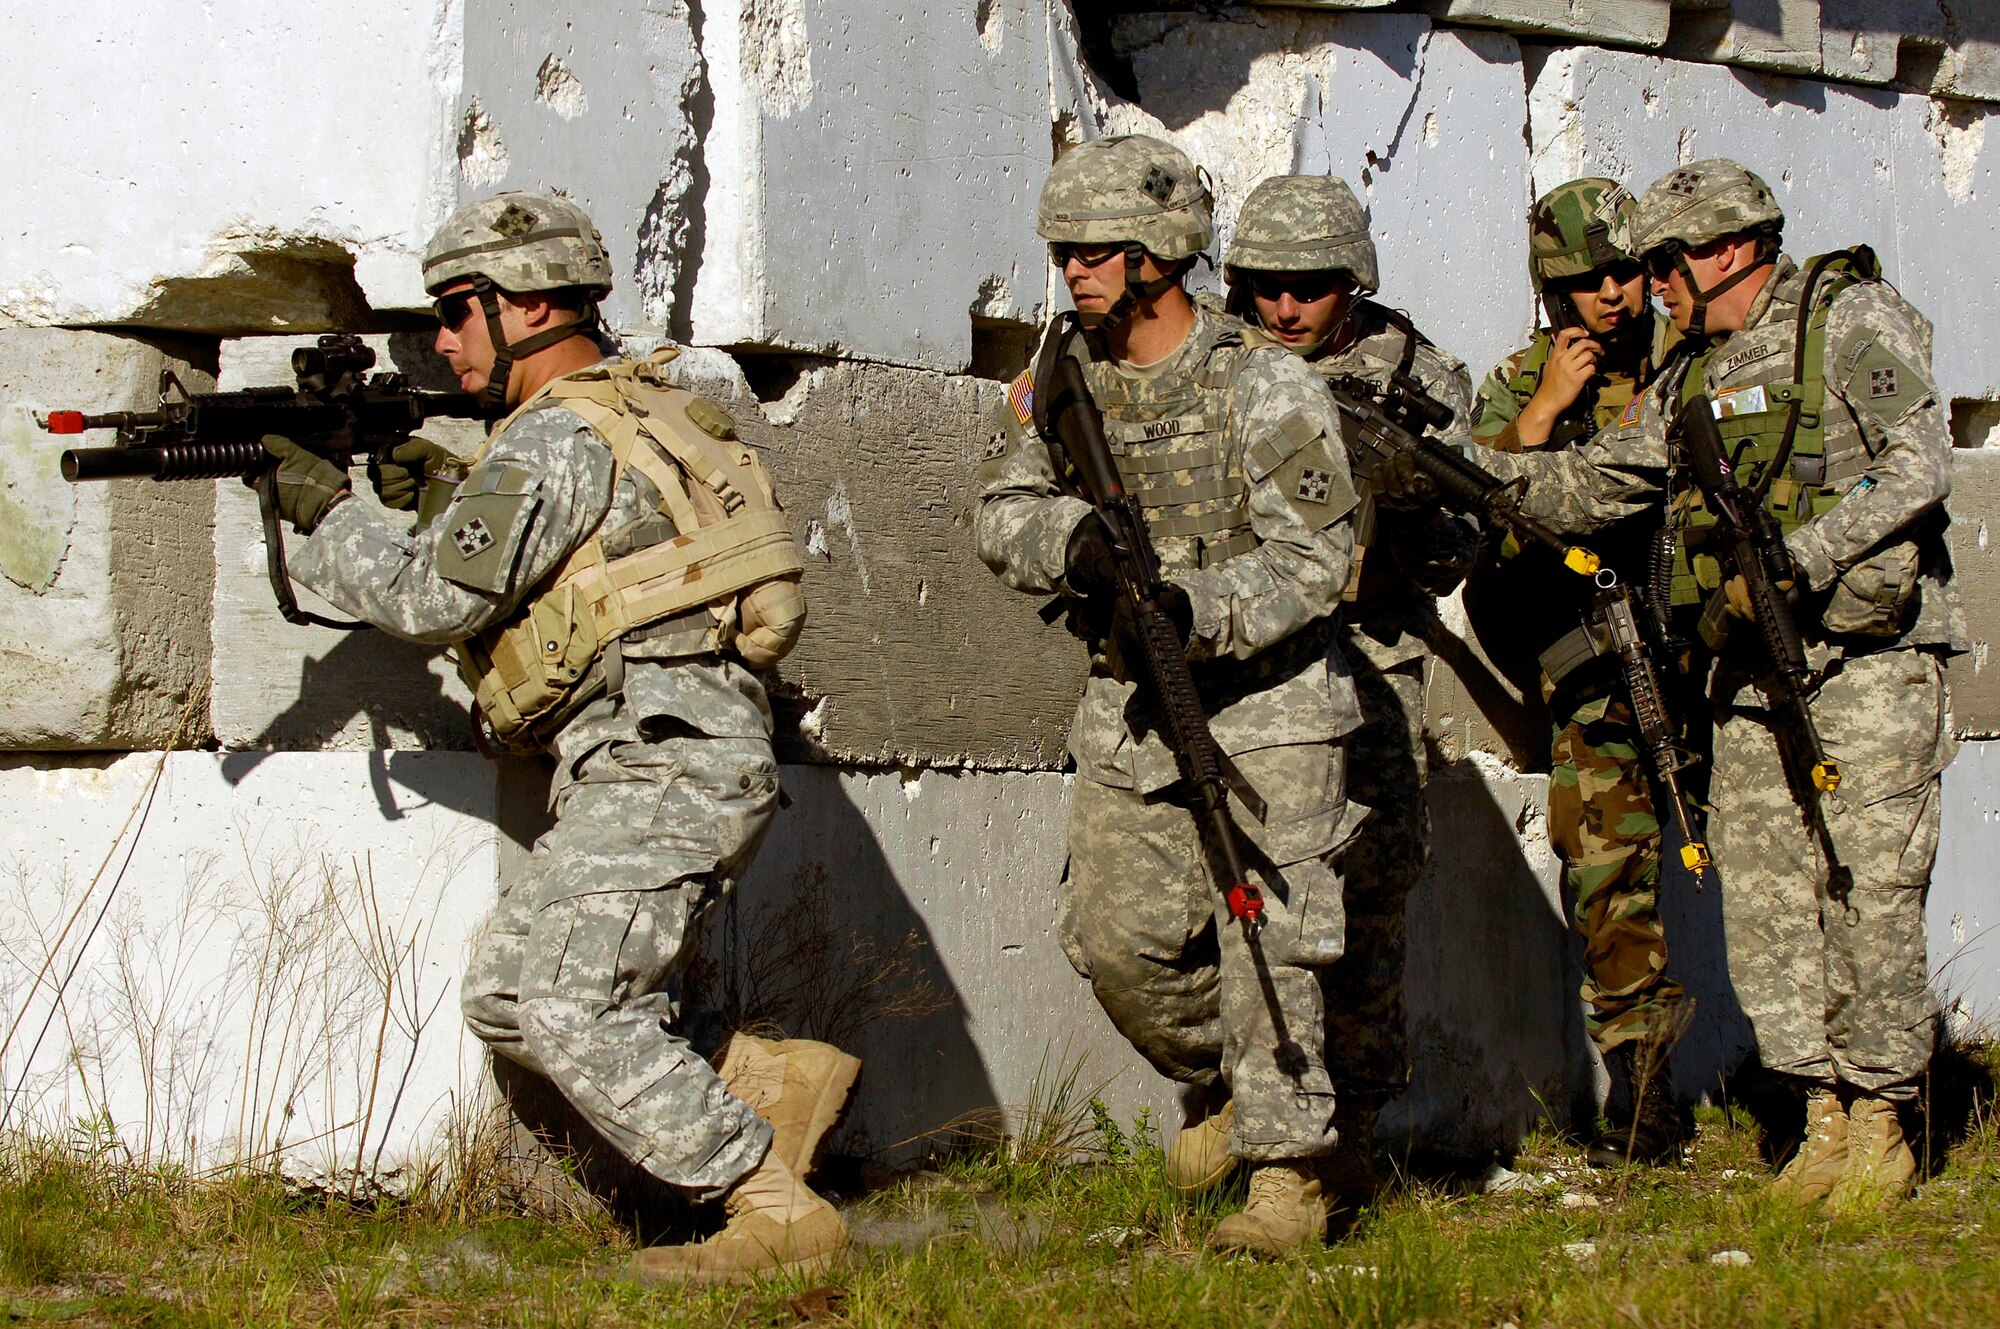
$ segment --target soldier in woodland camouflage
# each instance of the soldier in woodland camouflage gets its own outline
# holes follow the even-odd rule
[[[1941,399],[1930,374],[1931,325],[1880,277],[1871,252],[1846,250],[1797,265],[1779,247],[1783,215],[1766,183],[1737,163],[1715,158],[1670,171],[1639,199],[1632,238],[1674,323],[1697,340],[1693,356],[1675,364],[1584,449],[1494,458],[1533,478],[1529,497],[1546,521],[1588,531],[1667,502],[1677,537],[1671,592],[1676,609],[1699,612],[1717,656],[1707,683],[1715,720],[1712,847],[1721,878],[1732,983],[1755,1032],[1760,1063],[1806,1095],[1809,1137],[1772,1184],[1778,1194],[1856,1211],[1902,1198],[1916,1174],[1898,1111],[1915,1097],[1933,1045],[1935,1012],[1928,989],[1924,905],[1940,827],[1940,776],[1953,751],[1941,658],[1966,646],[1944,535],[1952,453]],[[1748,598],[1724,577],[1709,513],[1687,479],[1673,427],[1676,414],[1695,393],[1707,393],[1740,483],[1758,494],[1785,532],[1816,687],[1808,707],[1823,744],[1844,773],[1837,788],[1816,798],[1794,795],[1803,773],[1786,765],[1784,733],[1757,680],[1765,674],[1756,634],[1733,618]],[[1851,890],[1837,891],[1810,809],[1816,801],[1835,860],[1852,876]]]
[[[1555,718],[1549,806],[1552,839],[1563,861],[1573,920],[1585,943],[1587,1027],[1596,1045],[1632,1088],[1632,1118],[1593,1142],[1587,1155],[1595,1165],[1660,1161],[1677,1155],[1687,1128],[1666,1067],[1682,989],[1666,975],[1667,947],[1658,907],[1662,835],[1638,735],[1611,655],[1554,650],[1585,632],[1594,589],[1537,547],[1521,548],[1509,538],[1475,572],[1464,595],[1469,617],[1488,652],[1522,691],[1544,695]],[[1529,265],[1551,325],[1492,370],[1481,386],[1471,435],[1482,445],[1508,454],[1578,447],[1621,416],[1680,335],[1647,299],[1644,274],[1630,245],[1633,196],[1614,180],[1588,177],[1558,186],[1536,202],[1530,214]],[[1653,510],[1592,534],[1592,548],[1628,582],[1645,580],[1662,516]]]
[[[1211,1235],[1214,1247],[1271,1254],[1322,1240],[1329,1213],[1320,1171],[1336,1140],[1334,1091],[1322,1056],[1323,1004],[1318,971],[1343,953],[1341,885],[1333,860],[1361,812],[1347,801],[1340,739],[1360,723],[1353,692],[1332,646],[1332,623],[1351,565],[1351,487],[1340,421],[1321,383],[1294,357],[1232,318],[1194,306],[1179,280],[1210,238],[1209,193],[1191,161],[1159,140],[1127,136],[1082,144],[1057,161],[1042,191],[1039,226],[1085,326],[1093,360],[1084,369],[1126,485],[1143,506],[1216,739],[1268,806],[1261,820],[1231,799],[1271,915],[1254,946],[1232,920],[1209,869],[1173,758],[1107,631],[1111,600],[1104,524],[1067,488],[1046,444],[1029,427],[1028,376],[1013,385],[979,472],[978,551],[1012,588],[1069,597],[1072,627],[1092,645],[1092,669],[1069,736],[1077,768],[1062,926],[1065,950],[1121,1033],[1162,1073],[1230,1100],[1224,1153],[1253,1164],[1249,1204]]]
[[[1342,861],[1348,942],[1344,956],[1324,972],[1328,1014],[1328,1062],[1340,1107],[1333,1184],[1350,1206],[1365,1203],[1377,1188],[1371,1156],[1375,1116],[1409,1082],[1410,1066],[1403,984],[1406,900],[1430,853],[1424,699],[1428,636],[1436,617],[1434,597],[1449,593],[1470,566],[1479,542],[1474,526],[1437,508],[1400,503],[1392,496],[1363,493],[1357,523],[1357,566],[1346,592],[1337,642],[1354,675],[1364,724],[1348,741],[1349,794],[1374,810]],[[1230,310],[1285,345],[1339,392],[1379,399],[1395,374],[1407,375],[1454,413],[1444,441],[1463,448],[1471,394],[1466,367],[1423,336],[1404,316],[1368,298],[1379,285],[1378,259],[1361,204],[1345,181],[1323,176],[1288,176],[1263,180],[1245,200],[1225,260]]]
[[[599,682],[549,719],[538,737],[555,756],[554,827],[537,842],[523,872],[505,887],[461,987],[469,1027],[499,1053],[551,1079],[583,1117],[628,1159],[696,1201],[724,1197],[730,1223],[709,1243],[640,1252],[637,1275],[715,1280],[776,1268],[821,1269],[846,1240],[839,1216],[800,1179],[859,1065],[825,1045],[736,1038],[706,1059],[684,1039],[672,987],[699,918],[735,885],[765,833],[779,793],[766,691],[707,605],[639,627],[577,662],[577,674]],[[293,557],[293,574],[341,608],[409,641],[454,645],[464,664],[553,603],[574,555],[589,546],[616,560],[674,537],[659,463],[626,463],[586,401],[559,395],[603,384],[630,365],[603,358],[595,339],[594,300],[610,287],[610,267],[589,217],[565,199],[506,193],[455,213],[425,255],[426,286],[438,299],[438,350],[500,421],[436,519],[419,523],[353,499],[345,473],[275,437],[285,514],[311,536]],[[451,470],[442,450],[418,441],[375,477],[385,502],[416,504],[416,469],[441,478]],[[721,439],[728,417],[688,395],[689,415]],[[483,719],[520,748],[503,712],[488,708]]]

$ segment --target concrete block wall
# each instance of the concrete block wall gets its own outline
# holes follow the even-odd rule
[[[559,188],[594,210],[618,270],[608,318],[628,348],[683,341],[682,379],[724,403],[777,472],[808,550],[813,629],[776,680],[791,808],[709,938],[708,993],[743,1010],[785,999],[767,957],[788,947],[894,968],[900,1004],[884,1010],[821,973],[793,1025],[850,1038],[872,1066],[839,1147],[905,1159],[942,1128],[1025,1102],[1042,1070],[1081,1057],[1115,1113],[1177,1120],[1172,1091],[1114,1038],[1054,939],[1067,791],[1062,746],[1082,653],[985,572],[970,550],[971,476],[991,412],[1053,294],[1032,207],[1056,142],[1141,129],[1180,141],[1215,177],[1224,245],[1248,188],[1274,171],[1336,171],[1371,205],[1388,295],[1479,375],[1531,327],[1519,222],[1537,187],[1592,169],[1643,182],[1690,155],[1735,152],[1766,171],[1795,215],[1795,251],[1866,239],[1938,326],[1938,365],[1962,444],[1952,540],[1980,648],[1952,664],[1958,726],[1972,740],[1946,780],[1948,834],[1932,902],[1934,959],[1969,1019],[1999,1008],[2000,975],[1985,952],[2000,704],[1985,673],[1998,386],[1984,348],[1993,315],[1981,19],[1831,1],[1816,8],[1818,64],[1808,62],[1801,6],[1332,1],[1116,16],[1061,0],[1001,0],[886,16],[839,0],[662,0],[639,10],[574,5],[558,19],[511,0],[443,0],[433,9],[349,8],[337,42],[314,19],[221,4],[184,32],[88,4],[69,29],[103,34],[101,68],[60,50],[54,26],[31,21],[16,55],[31,117],[0,158],[19,179],[85,164],[77,194],[0,241],[0,408],[0,678],[0,808],[9,815],[0,873],[29,902],[6,937],[0,1009],[10,1028],[39,1028],[50,998],[35,956],[81,956],[94,1064],[114,1067],[121,1098],[9,1035],[0,1065],[9,1100],[55,1124],[105,1104],[130,1138],[213,1159],[289,1142],[306,1169],[420,1157],[479,1078],[449,991],[471,927],[540,824],[545,771],[472,754],[463,691],[444,660],[381,638],[283,626],[269,603],[253,503],[239,485],[63,487],[33,411],[146,405],[162,366],[194,386],[280,382],[297,336],[324,328],[369,332],[386,368],[439,372],[405,310],[423,305],[415,261],[429,227],[454,201],[499,188]],[[1451,603],[1431,695],[1437,859],[1412,900],[1410,997],[1418,1073],[1391,1126],[1461,1153],[1505,1148],[1543,1104],[1586,1103],[1602,1081],[1584,1040],[1535,765],[1546,736],[1488,669]],[[222,952],[305,927],[305,895],[265,903],[272,878],[358,881],[367,871],[432,1016],[416,1038],[329,1021],[312,1078],[260,1077],[246,1051],[264,1020],[219,971],[168,954],[194,884],[234,911],[205,938]],[[1677,971],[1705,1012],[1679,1056],[1686,1083],[1711,1086],[1749,1044],[1722,966],[1714,893],[1668,892]],[[188,86],[121,82],[123,137],[77,135],[48,81],[127,69],[143,39],[188,52]],[[108,1045],[165,991],[202,994],[153,1046],[205,1047],[126,1067]],[[112,879],[130,925],[57,937],[49,923]],[[363,1121],[378,1063],[411,1068],[393,1112]],[[253,1128],[275,1093],[315,1105],[281,1141]],[[224,1087],[203,1117],[174,1106],[195,1082]],[[176,125],[234,125],[228,154]],[[348,973],[356,1010],[378,989]]]

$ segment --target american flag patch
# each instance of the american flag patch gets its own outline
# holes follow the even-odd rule
[[[1638,420],[1641,406],[1641,400],[1640,396],[1635,396],[1622,414],[1619,423],[1621,427],[1633,424]]]
[[[1007,392],[1009,403],[1020,424],[1024,426],[1030,424],[1032,418],[1034,393],[1031,371],[1025,371],[1010,383]]]

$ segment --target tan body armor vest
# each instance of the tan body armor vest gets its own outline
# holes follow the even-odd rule
[[[629,467],[650,482],[676,535],[622,556],[608,557],[601,532],[595,533],[505,621],[458,645],[458,666],[495,737],[511,751],[536,752],[587,703],[620,687],[619,639],[693,610],[704,609],[710,622],[698,649],[734,652],[754,669],[772,666],[794,646],[805,620],[801,557],[769,475],[754,451],[736,439],[733,422],[721,409],[693,393],[666,383],[661,371],[679,352],[664,347],[642,362],[608,362],[553,381],[516,409],[492,436],[546,396],[577,414],[610,446],[614,458],[613,489]]]
[[[1208,343],[1185,356],[1192,370],[1139,378],[1093,365],[1089,383],[1103,418],[1105,437],[1127,490],[1141,505],[1163,572],[1207,568],[1256,547],[1246,507],[1250,485],[1241,466],[1232,467],[1228,451],[1227,418],[1229,387],[1241,355],[1253,346],[1276,345],[1263,335],[1212,314],[1202,325],[1209,330]]]

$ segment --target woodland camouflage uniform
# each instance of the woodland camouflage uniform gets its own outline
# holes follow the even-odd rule
[[[1667,946],[1658,908],[1663,838],[1639,738],[1608,656],[1577,669],[1555,684],[1540,671],[1540,654],[1580,626],[1591,605],[1592,587],[1539,547],[1522,548],[1510,538],[1494,548],[1467,586],[1464,602],[1482,643],[1517,687],[1542,692],[1554,715],[1549,808],[1552,841],[1564,863],[1564,881],[1575,927],[1584,941],[1586,1027],[1602,1053],[1671,1029],[1682,989],[1666,975]],[[1614,181],[1591,178],[1560,185],[1539,200],[1530,215],[1530,277],[1545,299],[1558,297],[1545,283],[1587,275],[1598,266],[1585,237],[1591,224],[1602,223],[1605,246],[1629,260],[1632,195]],[[1654,311],[1648,353],[1637,363],[1600,362],[1599,372],[1566,412],[1545,447],[1576,448],[1620,417],[1677,338],[1668,319]],[[1511,454],[1524,450],[1515,423],[1538,387],[1556,332],[1549,327],[1491,371],[1480,387],[1471,435],[1482,446]],[[1653,511],[1594,534],[1591,547],[1622,577],[1643,582],[1661,517]]]

